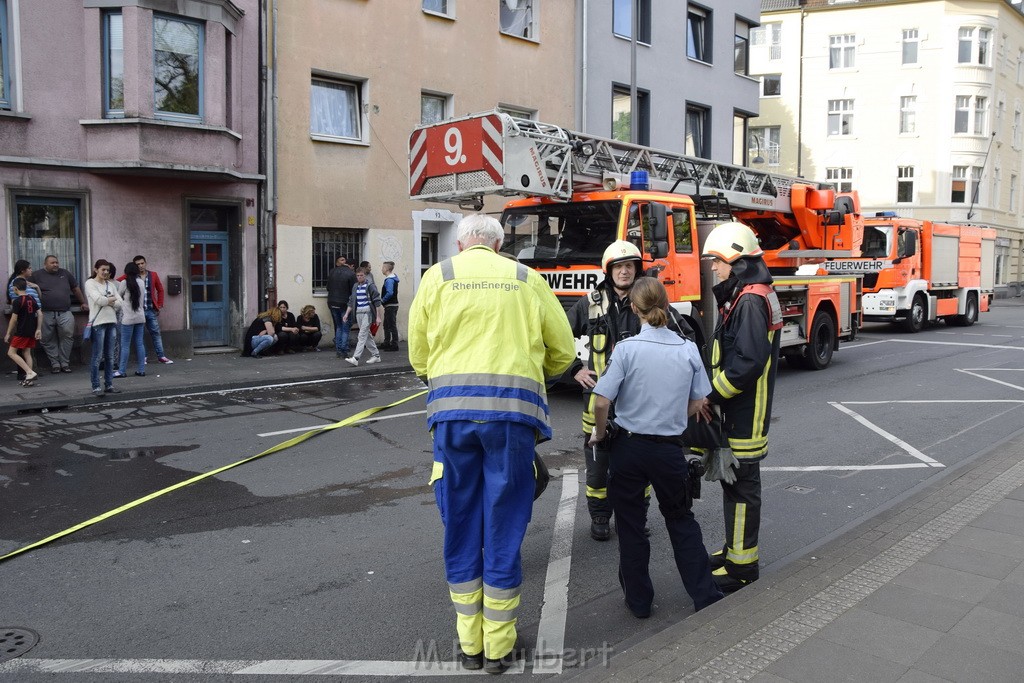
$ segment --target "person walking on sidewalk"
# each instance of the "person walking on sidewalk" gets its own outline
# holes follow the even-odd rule
[[[594,390],[595,430],[588,443],[592,448],[609,438],[609,411],[612,401],[616,402],[615,424],[620,432],[609,440],[610,477],[608,491],[617,522],[620,555],[619,578],[629,610],[640,619],[651,615],[654,591],[649,571],[650,543],[643,529],[646,521],[645,490],[649,482],[653,485],[672,545],[677,569],[697,612],[724,597],[715,584],[701,530],[693,514],[689,468],[681,438],[690,416],[698,413],[711,388],[697,345],[667,329],[669,301],[664,286],[654,278],[641,277],[631,286],[629,305],[642,324],[639,334],[619,342]]]
[[[399,351],[398,340],[397,317],[399,308],[398,289],[400,280],[394,272],[395,263],[391,261],[383,261],[382,271],[385,276],[381,293],[381,300],[384,307],[384,319],[383,323],[385,339],[383,344],[380,348],[385,351]]]
[[[112,265],[107,260],[99,259],[94,266],[94,276],[85,282],[85,291],[91,311],[91,338],[92,349],[90,371],[91,384],[94,395],[101,396],[105,393],[121,393],[113,385],[114,361],[114,335],[118,333],[116,311],[122,307],[122,301],[116,282],[111,280]],[[104,362],[104,381],[101,388],[99,373],[100,360]]]
[[[350,325],[345,319],[345,312],[353,289],[356,283],[356,277],[344,256],[339,256],[336,260],[336,266],[329,272],[327,285],[328,297],[328,305],[332,318],[335,334],[334,338],[336,354],[338,358],[348,357],[350,341]]]
[[[32,275],[32,281],[39,286],[43,318],[42,337],[42,345],[47,356],[53,373],[65,372],[70,374],[70,356],[73,346],[75,323],[71,309],[71,294],[75,295],[83,311],[89,311],[89,305],[73,274],[62,268],[56,255],[47,255],[44,260],[43,268],[35,271]]]
[[[444,564],[450,594],[455,610],[462,668],[504,672],[515,655],[516,617],[522,582],[520,549],[531,515],[535,487],[533,462],[536,441],[551,438],[545,380],[563,373],[575,356],[574,343],[565,313],[544,278],[530,268],[496,254],[504,238],[502,227],[495,218],[475,213],[462,219],[457,230],[458,254],[431,267],[424,275],[410,310],[408,342],[410,362],[416,374],[428,382],[427,423],[433,435],[434,464],[430,480],[444,527]]]
[[[768,453],[768,437],[776,373],[779,358],[782,321],[780,304],[772,285],[773,280],[762,257],[763,252],[750,228],[740,223],[730,222],[718,226],[709,233],[701,256],[712,261],[711,267],[719,282],[712,288],[719,307],[720,319],[714,334],[711,357],[712,390],[708,396],[711,403],[721,406],[724,424],[728,426],[729,449],[736,460],[734,481],[722,480],[726,538],[723,548],[711,555],[714,579],[723,591],[732,592],[759,578],[759,534],[761,503],[760,462]]]
[[[10,284],[16,295],[11,304],[11,314],[4,341],[9,344],[8,356],[24,374],[21,385],[27,387],[34,386],[38,373],[34,372],[32,351],[42,336],[42,321],[37,301],[27,294],[28,284],[24,277],[16,277]]]
[[[383,317],[383,309],[380,296],[375,286],[366,280],[366,271],[361,267],[356,270],[357,284],[353,290],[345,313],[343,317],[343,322],[348,322],[354,312],[359,328],[357,344],[355,351],[351,357],[345,359],[350,365],[357,366],[365,347],[370,352],[371,356],[366,362],[368,364],[379,363],[381,360],[371,327],[375,327]]]
[[[146,325],[146,312],[147,290],[139,268],[134,262],[127,264],[119,282],[118,291],[122,298],[120,329],[120,352],[118,369],[113,378],[122,378],[127,376],[127,366],[131,350],[134,348],[136,354],[137,368],[135,375],[141,377],[145,376],[146,354],[144,339],[144,332]]]
[[[166,354],[163,346],[161,328],[159,322],[160,311],[164,306],[164,297],[165,291],[158,273],[148,270],[146,257],[137,254],[133,259],[133,263],[139,268],[140,277],[145,281],[145,326],[152,340],[158,361],[163,364],[173,364],[173,362]],[[124,274],[117,280],[124,280]]]

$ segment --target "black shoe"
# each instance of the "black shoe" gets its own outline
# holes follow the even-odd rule
[[[70,367],[66,366],[62,366],[61,368],[61,372],[66,373],[71,373],[72,371]]]
[[[135,374],[135,376],[142,377],[146,376],[146,374],[145,372],[141,372],[137,371],[133,374]]]
[[[724,566],[712,572],[712,578],[720,590],[726,595],[735,592],[757,580],[757,573],[746,574],[747,578],[743,578],[730,574]]]
[[[118,389],[113,386],[109,386],[104,389],[105,393],[114,394],[118,393],[122,393],[122,390]]]
[[[51,368],[51,373],[54,374],[60,374],[61,370],[59,366],[55,366]]]
[[[709,564],[712,571],[719,569],[725,566],[726,560],[726,554],[724,549],[721,549],[709,555]]]
[[[483,652],[473,655],[469,655],[460,651],[458,653],[458,660],[462,668],[468,670],[481,670],[484,666],[484,661]]]
[[[483,667],[486,673],[491,674],[500,674],[508,670],[519,657],[520,653],[515,647],[513,650],[503,657],[498,659],[485,658]]]
[[[592,521],[590,531],[591,536],[594,540],[603,542],[609,540],[610,536],[610,527],[608,517],[600,516],[592,518]]]

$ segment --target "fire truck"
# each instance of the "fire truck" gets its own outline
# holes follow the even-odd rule
[[[990,228],[947,224],[897,217],[896,212],[878,212],[875,217],[866,219],[859,258],[826,259],[821,266],[825,271],[838,274],[861,273],[864,279],[863,307],[865,320],[897,322],[908,332],[918,332],[927,324],[941,319],[950,325],[971,326],[978,320],[979,311],[988,311],[994,291],[995,249],[996,231]]]
[[[419,126],[410,135],[410,198],[456,204],[465,209],[481,211],[485,195],[511,196],[500,218],[507,234],[501,251],[542,273],[567,309],[602,281],[601,260],[604,249],[615,240],[630,240],[643,251],[646,274],[660,278],[675,309],[706,337],[713,329],[717,312],[712,293],[713,275],[700,259],[703,239],[718,223],[739,219],[752,227],[768,253],[788,252],[786,256],[770,256],[784,319],[781,340],[782,352],[790,363],[811,369],[827,368],[840,341],[854,339],[861,324],[861,276],[857,274],[802,274],[800,266],[832,256],[852,255],[854,237],[861,232],[856,194],[837,195],[830,186],[574,132],[551,124],[515,118],[495,111]]]

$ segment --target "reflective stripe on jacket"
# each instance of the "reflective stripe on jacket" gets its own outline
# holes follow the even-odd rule
[[[530,424],[545,438],[551,438],[544,378],[560,375],[576,356],[573,339],[564,311],[543,277],[531,269],[498,255],[486,246],[476,245],[430,268],[423,277],[411,307],[409,323],[409,357],[416,374],[427,379],[430,388],[427,400],[428,426],[443,420],[504,420]]]

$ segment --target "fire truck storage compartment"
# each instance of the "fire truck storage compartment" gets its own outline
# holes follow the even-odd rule
[[[931,279],[931,286],[936,287],[957,286],[959,269],[959,245],[961,240],[956,236],[933,234],[932,246]]]

